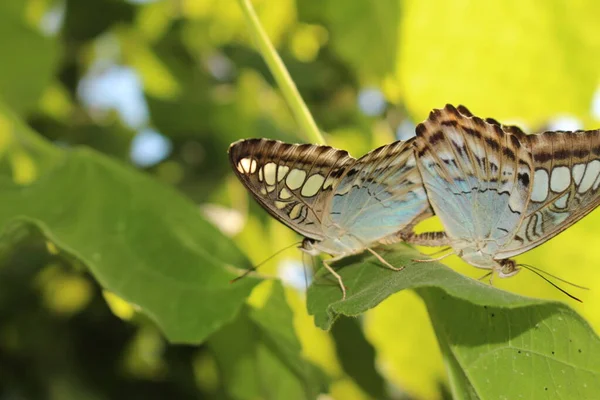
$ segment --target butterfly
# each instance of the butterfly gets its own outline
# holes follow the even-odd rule
[[[377,148],[357,160],[344,151],[327,146],[304,144],[289,144],[274,140],[262,139],[248,139],[235,142],[229,147],[229,156],[234,172],[258,203],[274,217],[304,237],[300,249],[313,255],[323,252],[337,257],[323,262],[325,267],[337,278],[345,299],[345,290],[340,276],[328,264],[334,260],[367,250],[374,254],[379,260],[394,270],[403,269],[393,267],[369,247],[379,243],[391,243],[398,240],[397,232],[406,229],[411,229],[421,220],[432,215],[415,163],[412,141],[399,141]]]
[[[544,243],[577,222],[600,204],[600,130],[566,132],[556,130],[528,136],[515,126],[505,126],[492,119],[482,119],[473,115],[466,107],[446,105],[444,109],[433,110],[425,121],[417,126],[414,144],[417,163],[430,204],[444,226],[445,233],[433,232],[410,235],[403,240],[416,244],[435,246],[450,245],[455,253],[469,264],[496,272],[501,277],[511,277],[521,269],[512,258]]]

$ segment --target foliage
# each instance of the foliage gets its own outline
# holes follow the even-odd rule
[[[460,262],[414,264],[411,260],[424,257],[403,244],[385,249],[384,257],[393,264],[408,266],[397,273],[362,254],[336,263],[348,289],[348,300],[340,302],[339,286],[320,268],[307,293],[293,289],[300,255],[292,250],[275,257],[255,274],[230,284],[230,279],[298,239],[290,231],[270,220],[248,197],[228,168],[226,150],[230,142],[245,137],[267,137],[296,142],[321,140],[307,111],[311,112],[329,144],[347,149],[357,156],[408,131],[432,108],[461,101],[477,114],[526,123],[534,129],[556,126],[558,117],[566,115],[594,127],[600,116],[591,106],[600,76],[600,26],[593,21],[598,5],[551,2],[542,4],[421,1],[257,0],[252,2],[266,35],[255,43],[257,25],[249,27],[242,0],[122,1],[30,0],[0,3],[0,50],[7,61],[0,64],[0,229],[0,396],[27,398],[314,398],[321,392],[336,398],[593,398],[600,388],[599,342],[594,330],[600,326],[600,297],[595,290],[582,294],[584,305],[536,299],[566,299],[526,271],[493,287],[469,278],[478,272]],[[596,250],[598,215],[597,211],[546,245],[524,255],[521,260],[576,281],[597,282],[600,253]],[[276,47],[307,107],[294,94],[281,70],[272,72],[276,53],[264,53],[270,42]],[[135,156],[148,136],[160,141],[165,154],[142,162]],[[421,229],[439,227],[438,221],[427,221]],[[272,58],[268,68],[257,49]]]
[[[425,302],[442,349],[445,354],[455,397],[460,398],[470,391],[475,398],[514,398],[529,392],[531,398],[543,397],[549,391],[559,397],[568,397],[574,393],[580,398],[592,398],[600,388],[600,363],[597,355],[600,351],[600,341],[586,321],[565,305],[528,298],[501,291],[458,274],[437,263],[413,263],[422,255],[406,248],[393,249],[384,257],[395,265],[408,265],[399,273],[381,266],[373,256],[365,259],[361,257],[347,258],[338,263],[345,283],[350,288],[346,301],[340,301],[339,292],[327,274],[321,273],[308,291],[308,308],[318,326],[328,330],[340,314],[356,316],[375,306],[389,295],[407,288],[416,289]],[[508,387],[505,383],[506,379],[512,382]],[[499,377],[505,372],[505,380]],[[490,380],[490,374],[498,378]]]

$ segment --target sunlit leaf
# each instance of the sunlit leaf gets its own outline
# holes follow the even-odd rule
[[[587,2],[567,3],[560,0],[552,0],[541,3],[522,2],[514,0],[491,3],[468,0],[452,2],[409,0],[403,3],[399,44],[398,72],[404,91],[404,101],[417,120],[424,118],[431,109],[449,103],[461,103],[473,108],[475,114],[502,120],[520,118],[533,125],[544,123],[547,118],[560,114],[570,114],[581,118],[589,115],[592,97],[600,78],[600,25],[596,23],[600,4]]]
[[[396,272],[379,264],[374,257],[355,256],[347,258],[335,264],[343,278],[348,291],[347,299],[342,302],[340,288],[322,268],[318,278],[309,290],[308,311],[315,315],[315,324],[327,330],[340,314],[354,316],[374,307],[390,295],[402,289],[416,288],[427,304],[438,339],[450,349],[467,382],[480,397],[513,398],[520,396],[531,398],[542,397],[547,390],[553,393],[578,393],[579,398],[593,397],[600,389],[600,340],[586,322],[565,304],[528,298],[499,290],[459,274],[438,263],[414,263],[410,261],[424,256],[406,246],[398,246],[395,250],[382,252],[387,261],[396,266],[405,265],[406,269]],[[503,372],[504,376],[498,379],[490,378],[490,371]],[[510,379],[511,385],[504,384]]]
[[[436,337],[431,326],[431,321],[424,303],[421,298],[412,291],[405,290],[395,294],[365,314],[364,319],[365,336],[375,347],[377,354],[377,363],[386,379],[412,396],[417,398],[440,399],[440,384],[447,381],[446,373]]]

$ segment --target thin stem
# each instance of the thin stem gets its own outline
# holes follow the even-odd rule
[[[325,141],[306,105],[300,95],[295,84],[291,78],[286,68],[263,28],[255,12],[250,0],[238,0],[250,28],[258,45],[259,50],[262,56],[274,77],[286,100],[297,122],[301,127],[309,141],[316,144],[325,144]]]

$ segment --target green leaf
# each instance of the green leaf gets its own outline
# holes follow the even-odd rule
[[[37,32],[24,22],[25,12],[24,8],[25,2],[0,2],[0,54],[4,54],[5,62],[0,63],[0,93],[3,99],[15,109],[19,111],[29,111],[35,107],[42,92],[49,83],[57,67],[59,56],[59,49],[56,38],[44,37],[41,33]]]
[[[600,389],[600,340],[586,322],[565,304],[524,297],[499,290],[459,274],[438,263],[411,263],[412,259],[422,258],[421,253],[401,244],[393,251],[381,251],[382,256],[394,266],[407,265],[403,271],[395,272],[377,262],[375,258],[362,255],[346,258],[335,264],[345,283],[348,293],[346,300],[341,302],[341,292],[335,281],[321,268],[314,283],[308,290],[308,311],[315,316],[315,324],[327,330],[340,314],[355,316],[373,307],[390,295],[402,289],[416,288],[426,303],[441,346],[446,356],[454,389],[463,398],[545,398],[550,394],[560,393],[563,399],[574,393],[577,398],[593,398]]]
[[[559,115],[569,114],[582,119],[589,116],[593,96],[600,78],[600,24],[596,23],[600,5],[596,2],[566,3],[560,0],[549,0],[542,3],[507,1],[489,3],[470,1],[458,6],[452,2],[422,1],[403,2],[401,20],[402,28],[398,42],[398,76],[405,104],[416,120],[421,120],[433,108],[440,107],[447,103],[466,105],[476,115],[502,120],[511,119],[529,123],[532,129]]]
[[[235,321],[225,327],[210,338],[208,344],[213,351],[219,365],[226,390],[234,399],[313,399],[325,389],[325,378],[317,368],[302,358],[300,344],[293,329],[293,315],[285,299],[283,288],[279,281],[274,281],[271,295],[263,308],[257,309],[246,306]]]
[[[390,264],[398,266],[407,266],[404,270],[396,272],[382,265],[372,256],[368,257],[363,254],[344,258],[333,265],[338,268],[347,289],[346,301],[342,301],[342,293],[336,280],[324,269],[319,270],[314,283],[309,287],[307,303],[309,313],[315,316],[315,324],[323,329],[329,329],[339,315],[356,316],[375,306],[389,296],[403,289],[440,286],[451,295],[461,298],[466,298],[475,303],[509,307],[517,305],[539,304],[541,300],[525,298],[505,291],[501,291],[456,273],[443,265],[435,262],[415,263],[411,260],[425,257],[407,245],[398,245],[395,249],[389,248],[379,252]]]
[[[84,262],[101,285],[139,307],[157,323],[172,342],[197,343],[233,319],[258,280],[254,278],[243,279],[232,285],[228,282],[239,274],[233,267],[250,268],[250,263],[231,241],[201,217],[196,206],[170,188],[160,184],[144,174],[88,149],[82,148],[63,152],[51,147],[9,115],[1,115],[11,128],[15,146],[25,143],[41,151],[29,153],[45,155],[34,159],[36,165],[45,162],[42,175],[27,186],[18,185],[5,177],[0,182],[0,227],[5,233],[16,223],[34,224],[56,245]]]
[[[336,344],[336,353],[344,370],[356,383],[363,390],[373,398],[378,399],[384,399],[389,397],[386,392],[385,381],[375,368],[375,348],[368,342],[363,333],[359,319],[342,317],[333,325],[331,332]]]
[[[76,0],[67,0],[65,18],[63,29],[64,35],[70,40],[79,42],[83,42],[92,39],[106,31],[113,25],[120,23],[125,24],[133,20],[135,13],[134,7],[131,3],[111,0],[89,0],[85,2],[81,2]]]
[[[381,79],[395,70],[396,58],[396,53],[398,49],[398,32],[400,17],[400,2],[396,0],[381,0],[373,2],[365,1],[326,0],[322,2],[310,2],[306,4],[299,2],[298,6],[301,14],[316,21],[325,20],[331,33],[331,44],[334,51],[350,64],[362,76],[372,79]]]
[[[450,346],[449,342],[442,337],[438,337],[438,343],[445,362],[445,365],[450,385],[450,391],[454,400],[480,400],[460,365]],[[439,322],[435,320],[433,320],[434,329],[439,329]]]
[[[588,324],[571,309],[560,303],[544,303],[511,309],[493,306],[479,307],[465,300],[449,296],[441,289],[418,290],[426,302],[440,343],[446,343],[475,393],[481,398],[527,398],[531,399],[544,398],[595,398],[600,390],[600,341]]]

